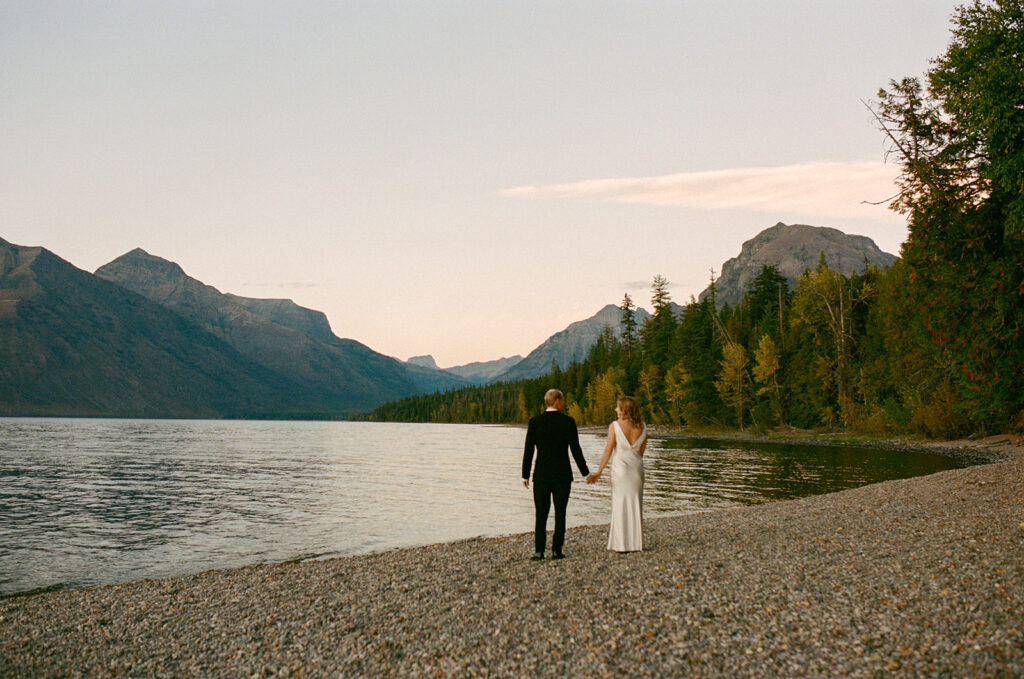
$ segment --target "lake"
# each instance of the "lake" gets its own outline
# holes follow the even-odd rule
[[[74,587],[187,574],[262,563],[349,555],[462,539],[533,531],[532,493],[519,482],[525,429],[501,426],[330,422],[208,421],[0,418],[0,595],[50,588]],[[652,438],[646,455],[645,516],[649,517],[760,503],[839,490],[890,479],[926,474],[960,466],[955,460],[937,455],[821,446],[738,444],[698,439]],[[597,484],[574,483],[568,515],[569,526],[608,523],[611,497],[606,476]],[[606,437],[584,432],[580,440],[591,469],[597,468]]]

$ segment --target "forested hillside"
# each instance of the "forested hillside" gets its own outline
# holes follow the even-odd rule
[[[650,422],[696,426],[775,427],[843,427],[883,434],[911,432],[936,438],[1024,428],[1024,87],[1024,2],[1010,0],[964,5],[954,17],[952,42],[922,81],[913,77],[891,82],[871,107],[889,143],[889,159],[901,164],[900,192],[890,206],[908,217],[909,233],[900,260],[884,271],[876,268],[848,277],[822,263],[799,278],[793,289],[775,267],[764,267],[740,303],[716,309],[713,293],[673,314],[665,278],[655,277],[652,289],[653,316],[618,340],[608,331],[584,361],[541,378],[408,399],[375,409],[370,419],[451,422],[522,422],[538,411],[544,390],[557,386],[567,393],[568,412],[583,424],[602,424],[611,420],[616,396],[635,394]],[[621,307],[624,321],[631,323],[633,304],[627,295]]]

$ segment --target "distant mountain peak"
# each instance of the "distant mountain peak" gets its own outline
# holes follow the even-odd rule
[[[122,285],[131,282],[127,287],[134,289],[142,288],[151,289],[162,283],[166,285],[176,285],[189,278],[183,269],[176,263],[151,254],[140,248],[135,248],[99,268],[95,273],[101,277],[117,282]]]
[[[777,267],[793,286],[803,272],[817,266],[820,255],[824,253],[829,266],[847,275],[853,271],[862,272],[867,264],[885,268],[898,258],[882,251],[869,237],[847,234],[835,228],[778,222],[744,243],[738,256],[727,261],[722,265],[720,277],[715,281],[716,304],[736,304],[742,299],[751,283],[765,265]],[[597,340],[603,328],[608,325],[618,337],[621,332],[621,309],[609,303],[590,318],[570,324],[567,328],[553,335],[524,358],[495,378],[506,381],[538,376],[548,373],[553,362],[564,368],[573,360],[582,360]],[[634,313],[639,326],[650,316],[646,310],[638,307]],[[670,307],[677,315],[683,308],[673,302]],[[706,290],[700,295],[701,300],[708,294]]]
[[[41,253],[46,252],[42,247],[27,247],[15,245],[0,239],[0,317],[12,313],[19,302],[37,296],[41,292],[32,266]]]
[[[428,355],[414,356],[409,358],[407,362],[411,364],[439,370],[440,369],[432,355]]]
[[[867,266],[873,265],[884,268],[896,261],[897,257],[881,250],[871,239],[865,236],[848,234],[834,228],[780,222],[758,233],[754,238],[743,243],[739,255],[726,261],[722,266],[720,276],[715,282],[716,304],[735,304],[742,300],[752,282],[764,266],[774,266],[786,277],[792,288],[803,271],[817,267],[820,256],[824,253],[828,266],[845,275],[863,272]],[[706,290],[700,294],[701,300],[708,294]]]
[[[264,367],[305,386],[311,395],[335,407],[356,408],[375,405],[388,398],[464,385],[464,381],[456,376],[415,366],[407,366],[393,358],[384,356],[353,340],[336,337],[323,312],[302,307],[287,299],[255,299],[224,293],[186,274],[179,265],[138,248],[97,269],[96,275],[155,301],[227,343],[243,355]]]
[[[302,386],[253,362],[220,339],[185,320],[177,314],[107,280],[83,271],[41,247],[0,246],[0,259],[13,254],[19,265],[0,275],[0,314],[7,313],[0,327],[0,343],[7,357],[0,393],[0,415],[19,415],[157,417],[232,417],[309,411],[320,406]],[[13,307],[4,313],[4,296],[17,292]],[[27,272],[32,275],[30,295],[24,295]]]
[[[549,372],[553,362],[563,369],[575,361],[583,361],[605,327],[610,327],[616,337],[621,336],[621,309],[614,304],[608,304],[589,318],[572,323],[563,330],[553,335],[532,351],[521,361],[517,363],[495,378],[504,381],[542,376]],[[644,308],[635,308],[634,317],[639,326],[650,315]]]
[[[523,360],[523,356],[515,355],[490,361],[469,363],[464,365],[447,368],[446,371],[460,376],[478,384],[485,384],[496,378]]]

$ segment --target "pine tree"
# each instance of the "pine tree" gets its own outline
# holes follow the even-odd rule
[[[676,321],[671,308],[671,296],[668,290],[668,282],[662,275],[656,275],[653,280],[651,300],[654,311],[652,316],[646,320],[642,333],[644,365],[656,365],[667,368],[672,355],[673,337],[675,333]]]
[[[620,305],[621,314],[620,319],[622,330],[621,338],[625,351],[627,361],[631,360],[635,349],[637,323],[635,319],[635,312],[636,307],[628,293],[625,293],[622,301]]]
[[[788,281],[775,266],[764,265],[751,284],[743,305],[749,317],[749,324],[754,338],[759,338],[767,332],[775,339],[784,337],[784,311],[789,302],[790,296]]]
[[[1024,420],[1024,246],[1024,88],[1024,1],[996,0],[992,2],[973,2],[958,8],[953,21],[953,39],[946,52],[932,62],[925,88],[917,78],[905,78],[880,91],[876,115],[891,144],[890,152],[901,163],[900,193],[890,206],[909,217],[909,235],[902,251],[909,273],[910,304],[926,329],[934,355],[931,370],[934,382],[945,371],[953,395],[934,399],[935,405],[953,404],[975,430],[998,430]]]
[[[753,372],[756,382],[761,385],[757,392],[759,396],[768,396],[776,423],[782,423],[783,419],[782,411],[781,390],[779,381],[780,371],[780,365],[778,351],[775,343],[770,334],[766,333],[761,336],[754,358],[755,362]]]
[[[746,370],[748,361],[744,347],[737,342],[724,347],[719,377],[715,382],[715,386],[724,403],[734,410],[738,426],[743,430],[744,426],[744,412],[749,399],[748,377]]]
[[[719,423],[723,414],[720,400],[714,383],[722,356],[721,335],[715,331],[716,318],[713,297],[707,296],[699,302],[693,300],[684,308],[676,334],[676,343],[679,348],[679,358],[674,367],[679,375],[686,375],[682,387],[686,393],[685,420],[690,425]]]

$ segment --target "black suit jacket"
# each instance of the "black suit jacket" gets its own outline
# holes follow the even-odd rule
[[[572,418],[559,411],[547,411],[530,420],[525,441],[522,474],[522,479],[528,479],[535,448],[537,454],[534,469],[534,481],[555,482],[571,482],[573,477],[568,454],[570,450],[581,474],[587,476],[589,472],[579,441],[576,423]]]

